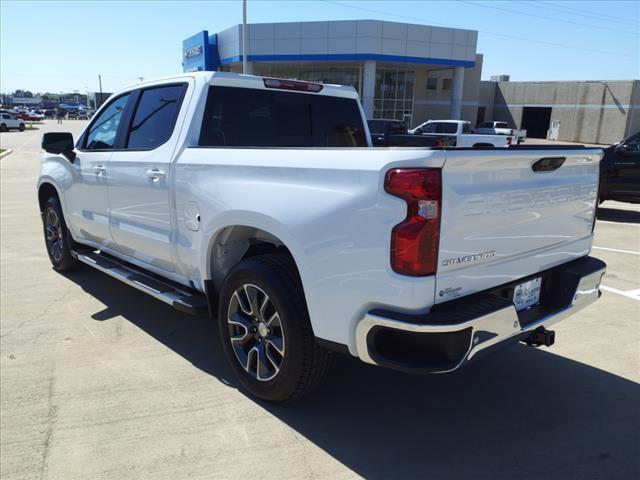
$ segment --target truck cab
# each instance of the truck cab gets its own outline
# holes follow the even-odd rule
[[[474,134],[472,125],[469,121],[455,120],[430,120],[410,130],[409,134],[437,137],[452,140],[453,146],[460,147],[509,147],[513,141],[513,137],[509,136],[495,135],[486,135]]]

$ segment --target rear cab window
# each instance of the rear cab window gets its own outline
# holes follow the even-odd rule
[[[199,141],[199,146],[224,147],[364,147],[368,146],[361,113],[356,99],[304,93],[220,86],[210,86]]]

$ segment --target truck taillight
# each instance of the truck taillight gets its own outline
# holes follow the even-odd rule
[[[441,170],[436,168],[415,168],[413,169],[393,169],[386,173],[385,180],[385,190],[392,195],[402,198],[407,204],[407,215],[404,221],[394,227],[392,231],[391,246],[391,266],[394,271],[401,274],[413,276],[425,276],[435,274],[437,267],[440,227],[442,187],[441,176]]]

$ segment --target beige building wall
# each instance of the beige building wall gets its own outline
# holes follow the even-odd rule
[[[558,140],[588,143],[609,144],[614,143],[636,131],[640,125],[638,99],[638,81],[577,81],[575,82],[482,82],[480,89],[481,93],[479,104],[485,107],[485,120],[498,120],[510,122],[518,128],[527,128],[523,123],[523,114],[527,107],[551,108],[550,122],[560,122]]]
[[[452,81],[454,68],[437,66],[421,66],[416,69],[416,78],[414,96],[414,109],[412,126],[416,126],[430,119],[450,119],[451,90],[446,88],[448,83]],[[480,90],[483,56],[478,54],[475,61],[475,68],[465,68],[462,109],[461,118],[475,123],[477,118],[478,100]],[[427,85],[430,78],[436,82],[436,90],[428,89]]]

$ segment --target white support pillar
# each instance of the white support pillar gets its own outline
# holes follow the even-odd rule
[[[365,114],[367,118],[373,118],[376,72],[376,61],[365,61],[364,63],[362,89],[362,103]]]
[[[248,61],[243,63],[243,69],[244,69],[243,73],[247,75],[253,75],[253,63],[252,61]]]
[[[464,67],[455,67],[453,76],[451,93],[450,114],[450,119],[457,120],[461,119],[461,115],[464,80]]]

